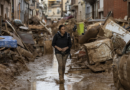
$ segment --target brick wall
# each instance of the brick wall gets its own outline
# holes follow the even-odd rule
[[[124,18],[127,14],[127,2],[125,2],[122,0],[104,0],[104,16],[106,17],[109,11],[112,11],[113,13],[113,17],[116,18],[120,18],[124,19]]]

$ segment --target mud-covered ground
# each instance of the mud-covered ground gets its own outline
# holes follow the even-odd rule
[[[78,71],[73,71],[73,73],[67,73],[69,68],[70,67],[68,67],[72,60],[68,59],[66,67],[65,82],[65,84],[58,84],[58,69],[57,61],[55,57],[55,56],[50,55],[46,55],[44,56],[39,58],[34,61],[36,62],[30,62],[28,65],[30,71],[22,72],[23,73],[19,75],[21,76],[14,77],[17,79],[15,81],[10,84],[13,86],[0,89],[1,90],[116,90],[116,88],[114,86],[112,73],[111,72],[95,73],[83,71],[82,73],[78,73]]]

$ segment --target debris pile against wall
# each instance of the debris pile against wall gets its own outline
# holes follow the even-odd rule
[[[113,58],[115,54],[122,55],[124,48],[127,44],[129,41],[130,36],[130,32],[125,28],[121,25],[127,25],[128,23],[128,22],[117,19],[109,18],[102,22],[93,22],[93,24],[90,24],[85,21],[87,29],[84,35],[78,36],[78,43],[80,47],[78,47],[72,55],[72,64],[70,70],[81,69],[89,69],[93,71],[94,72],[108,71],[109,70],[112,68]]]
[[[74,38],[78,38],[77,41],[79,42],[73,42],[73,45],[77,45],[77,48],[74,48],[74,50],[72,54],[71,53],[72,58],[71,56],[72,59],[70,67],[70,72],[74,71],[75,70],[87,69],[92,71],[93,72],[100,72],[105,71],[109,72],[109,71],[113,70],[114,81],[115,85],[118,89],[123,87],[127,90],[129,90],[130,88],[129,83],[130,83],[128,75],[129,75],[129,66],[130,58],[129,60],[130,52],[130,27],[128,23],[128,21],[119,19],[114,19],[110,17],[103,22],[94,22],[91,24],[88,23],[90,22],[85,21],[85,26],[87,29],[84,34],[84,35],[74,37]],[[74,41],[73,39],[72,41]],[[74,35],[74,32],[73,33]]]
[[[5,20],[2,23],[1,37],[2,36],[11,36],[15,39],[17,40],[17,48],[7,48],[1,47],[0,50],[0,79],[2,83],[3,84],[8,82],[9,83],[12,81],[10,80],[14,80],[14,76],[19,75],[24,70],[29,70],[27,64],[29,62],[33,62],[37,56],[38,57],[42,56],[45,54],[52,54],[53,52],[53,50],[51,46],[52,38],[51,32],[51,28],[47,28],[45,23],[44,23],[39,19],[35,17],[31,17],[33,18],[29,19],[33,21],[30,21],[28,27],[27,26],[22,24],[23,23],[19,21],[21,20],[13,20],[12,22]],[[9,78],[8,80],[7,82],[7,78]],[[0,86],[2,86],[1,84]]]

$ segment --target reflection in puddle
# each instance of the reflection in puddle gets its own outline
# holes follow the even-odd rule
[[[58,64],[55,56],[54,54],[53,64],[51,68],[52,69],[49,69],[46,73],[46,75],[39,76],[35,79],[40,80],[40,81],[36,81],[36,90],[73,90],[71,88],[72,86],[71,85],[72,83],[81,81],[83,78],[83,76],[79,75],[74,75],[68,76],[70,75],[65,75],[65,84],[59,84],[55,83],[58,82],[59,75],[58,72]],[[42,79],[44,81],[41,81]],[[70,62],[69,60],[68,62]]]
[[[54,83],[46,82],[37,81],[36,85],[37,83],[36,90],[58,90],[59,86]]]

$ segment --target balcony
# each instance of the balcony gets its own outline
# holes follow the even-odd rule
[[[11,3],[11,0],[4,0],[7,1],[9,3]]]
[[[60,2],[50,2],[48,6],[49,8],[56,7],[60,7],[61,3],[60,5]]]
[[[72,0],[71,4],[73,7],[77,7],[78,5],[78,0]]]
[[[71,6],[70,7],[69,11],[73,11],[74,13],[75,9],[75,8]]]
[[[84,0],[87,2],[91,4],[92,5],[98,0]]]

